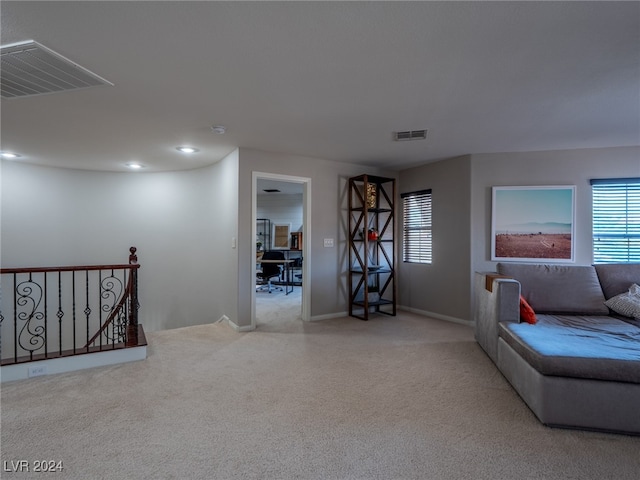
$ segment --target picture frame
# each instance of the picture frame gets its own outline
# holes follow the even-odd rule
[[[290,237],[291,223],[274,223],[272,233],[272,250],[284,250],[289,249],[290,245]]]
[[[491,249],[491,261],[539,262],[550,263],[575,262],[575,185],[559,186],[492,186]]]

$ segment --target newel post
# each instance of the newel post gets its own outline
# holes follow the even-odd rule
[[[130,269],[130,276],[131,286],[130,297],[129,320],[127,327],[127,346],[137,346],[138,342],[138,311],[139,307],[138,296],[138,290],[137,275],[139,266],[136,253],[137,249],[135,246],[130,247],[129,264],[135,266]]]

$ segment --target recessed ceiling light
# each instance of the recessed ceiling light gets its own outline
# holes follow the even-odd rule
[[[21,155],[11,152],[1,152],[0,155],[1,157],[10,159],[19,158]]]
[[[138,163],[132,162],[128,163],[125,165],[131,169],[136,170],[144,168],[144,166]]]
[[[196,148],[187,146],[180,146],[175,148],[177,149],[177,150],[183,153],[191,154],[200,151]]]

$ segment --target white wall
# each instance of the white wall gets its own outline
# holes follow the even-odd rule
[[[491,209],[491,186],[576,185],[576,245],[575,264],[590,264],[592,259],[591,216],[591,190],[589,180],[595,178],[640,177],[640,147],[620,147],[613,148],[490,154],[479,154],[442,161],[403,171],[400,175],[400,192],[433,188],[434,262],[430,266],[401,264],[399,274],[400,304],[411,309],[467,320],[472,320],[473,276],[475,271],[495,271],[495,262],[490,261]]]
[[[1,262],[6,267],[127,263],[129,246],[137,246],[140,265],[140,319],[146,330],[151,331],[212,322],[226,316],[240,327],[251,326],[250,292],[254,285],[251,275],[251,261],[254,257],[255,242],[251,237],[251,188],[253,171],[312,178],[312,226],[311,251],[304,255],[312,271],[311,318],[341,314],[347,311],[347,222],[347,182],[349,177],[366,173],[384,175],[379,169],[303,157],[240,149],[210,167],[190,171],[159,173],[114,173],[50,168],[4,161],[2,165]],[[335,238],[334,248],[323,248],[323,238]],[[234,236],[237,240],[237,249],[231,248]]]
[[[217,321],[223,314],[232,318],[237,315],[237,251],[231,248],[231,238],[237,235],[237,185],[238,157],[236,151],[217,164],[198,170],[164,173],[118,173],[49,168],[6,161],[2,161],[1,196],[1,261],[3,267],[46,266],[127,263],[129,246],[138,247],[140,304],[140,321],[146,330],[151,331]]]
[[[210,247],[213,260],[213,279],[211,287],[207,292],[210,297],[211,309],[210,316],[217,320],[224,315],[235,323],[238,317],[238,250],[237,246],[238,230],[238,193],[239,151],[235,150],[221,161],[211,167],[211,182],[206,189],[211,195],[211,213],[213,238]]]
[[[311,178],[312,211],[311,216],[311,252],[305,252],[305,264],[311,267],[311,318],[345,313],[348,309],[347,296],[347,202],[346,191],[349,177],[366,173],[381,175],[386,174],[378,169],[356,165],[293,155],[271,153],[241,148],[240,153],[238,232],[239,274],[238,290],[240,299],[247,299],[255,283],[251,276],[251,262],[255,255],[255,241],[251,238],[252,204],[252,171]],[[249,302],[241,301],[238,310],[238,326],[250,326],[251,314]],[[323,238],[334,238],[334,248],[324,248]]]
[[[114,173],[48,168],[5,161],[1,163],[0,256],[3,267],[45,266],[127,262],[129,246],[138,246],[141,289],[141,322],[148,331],[212,322],[226,315],[239,327],[250,326],[251,261],[254,257],[255,241],[251,237],[252,171],[312,178],[311,251],[304,255],[312,271],[311,310],[312,319],[347,312],[347,178],[364,173],[394,176],[379,169],[310,158],[240,149],[212,166],[194,171],[162,173]],[[434,263],[428,267],[399,264],[399,303],[409,308],[463,320],[471,318],[471,279],[475,270],[491,270],[496,267],[490,260],[491,185],[577,185],[576,264],[591,263],[590,178],[640,176],[640,147],[615,148],[546,152],[490,154],[462,157],[406,170],[399,175],[398,193],[432,187],[434,204]],[[323,238],[335,238],[334,248],[323,248]],[[237,249],[232,249],[232,238],[237,237]]]
[[[431,264],[416,264],[399,262],[399,303],[402,307],[441,318],[465,322],[469,320],[470,298],[470,286],[467,280],[470,267],[470,156],[463,156],[402,171],[400,175],[400,194],[432,188],[432,210],[433,248]],[[402,241],[401,203],[398,203],[398,242]],[[400,261],[402,257],[401,247],[399,251]]]
[[[490,261],[491,211],[491,186],[500,186],[576,185],[575,264],[592,264],[591,178],[640,177],[640,147],[619,147],[618,148],[588,149],[536,152],[471,155],[472,182],[471,202],[472,262],[473,271],[495,271],[495,262]]]
[[[303,223],[303,195],[301,194],[265,194],[257,195],[257,208],[256,210],[257,218],[265,218],[271,221],[272,231],[274,224],[289,224],[291,227],[290,231],[295,232],[302,231]],[[273,231],[270,232],[271,241],[273,241]],[[263,247],[267,249],[271,248],[271,245]]]

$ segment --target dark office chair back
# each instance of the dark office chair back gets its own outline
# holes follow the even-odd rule
[[[281,265],[272,263],[264,263],[261,265],[262,273],[258,275],[265,280],[276,276],[280,276],[281,270]],[[284,253],[279,251],[266,251],[261,258],[264,260],[284,260],[285,258]]]

